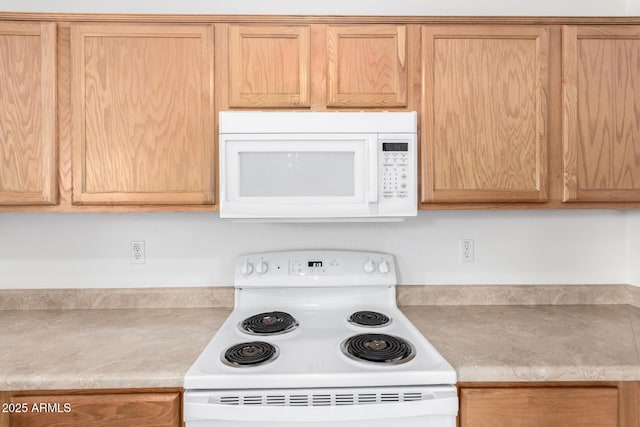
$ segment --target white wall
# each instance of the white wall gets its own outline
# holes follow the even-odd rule
[[[456,212],[421,212],[418,218],[402,224],[269,224],[239,224],[222,221],[213,214],[0,214],[0,288],[170,286],[227,285],[232,282],[232,263],[237,254],[255,251],[300,248],[348,248],[386,251],[397,255],[402,283],[409,284],[625,283],[630,280],[640,285],[640,267],[633,264],[640,256],[640,214],[610,211],[460,211]],[[0,0],[0,10],[34,12],[268,14],[472,15],[607,15],[640,15],[640,0],[446,0],[157,0]],[[128,244],[132,240],[146,240],[147,261],[146,265],[130,265]],[[476,262],[459,263],[459,238],[475,238]]]
[[[0,214],[0,288],[172,286],[232,285],[234,258],[239,254],[256,251],[310,248],[341,248],[385,251],[396,254],[403,284],[613,284],[626,283],[626,218],[623,211],[445,211],[441,212],[421,212],[418,218],[401,223],[301,224],[273,224],[233,223],[208,213],[72,214]],[[130,265],[129,242],[133,240],[146,240],[146,265]],[[475,263],[459,263],[459,242],[460,238],[474,238],[476,257]]]
[[[629,211],[627,214],[627,236],[626,241],[627,245],[626,249],[627,283],[640,286],[640,211],[635,211]]]
[[[130,13],[245,14],[313,14],[378,15],[508,15],[591,16],[598,15],[611,16],[632,14],[638,14],[637,0],[446,0],[268,0],[109,0],[0,0],[0,10],[9,11],[53,12]]]

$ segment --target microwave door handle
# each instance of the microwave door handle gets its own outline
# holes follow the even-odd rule
[[[367,197],[368,203],[378,203],[378,184],[378,149],[377,139],[369,141],[369,150],[368,154],[369,158],[368,171],[368,193]]]

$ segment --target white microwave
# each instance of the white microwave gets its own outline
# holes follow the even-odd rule
[[[220,217],[225,218],[285,221],[319,221],[398,220],[417,215],[417,112],[258,112],[254,111],[228,112],[219,113]]]

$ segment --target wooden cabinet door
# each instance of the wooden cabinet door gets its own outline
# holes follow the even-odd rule
[[[422,127],[422,202],[492,202],[545,201],[547,197],[547,170],[548,28],[536,26],[450,26],[423,26],[423,79],[424,119]]]
[[[56,28],[54,23],[11,23],[1,22],[0,27],[0,205],[55,204],[57,199],[56,157]]]
[[[9,427],[134,427],[178,427],[182,425],[179,393],[139,393],[137,394],[106,394],[84,395],[52,395],[13,397],[10,401],[15,404],[26,404],[27,412],[11,413],[9,419]]]
[[[598,387],[584,388],[576,387],[524,388],[461,388],[460,393],[460,427],[618,427],[618,390],[614,387]]]
[[[405,25],[355,25],[353,26],[328,26],[327,31],[327,83],[328,87],[327,106],[332,107],[403,107],[407,105],[407,29]]]
[[[231,25],[229,29],[229,107],[309,107],[310,77],[310,31],[308,26],[265,26]]]
[[[563,30],[563,83],[564,201],[640,201],[640,26],[565,26]]]
[[[73,204],[212,204],[214,199],[213,30],[213,26],[179,25],[72,24],[71,31],[72,74],[73,168]]]

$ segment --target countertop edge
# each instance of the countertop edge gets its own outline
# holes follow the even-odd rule
[[[180,376],[171,375],[164,377],[155,376],[155,373],[153,378],[149,377],[131,378],[124,382],[121,377],[116,376],[103,378],[99,377],[78,378],[77,376],[50,378],[42,378],[25,380],[23,377],[8,377],[0,386],[0,392],[14,391],[41,391],[64,390],[114,390],[129,389],[133,390],[144,389],[182,388],[184,375]]]
[[[533,382],[537,383],[554,382],[607,382],[630,381],[640,381],[640,366],[620,366],[614,367],[592,366],[519,366],[515,367],[493,366],[464,366],[457,369],[458,383],[524,383]]]

